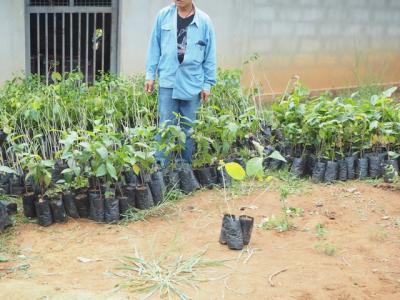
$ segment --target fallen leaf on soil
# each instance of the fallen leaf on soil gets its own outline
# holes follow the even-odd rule
[[[258,209],[258,207],[254,205],[250,205],[248,206],[244,206],[239,209],[242,211],[243,211],[247,209],[251,209],[254,210]]]
[[[381,184],[378,184],[374,185],[374,187],[385,190],[389,190],[393,191],[396,190],[395,186],[389,183],[385,183]]]
[[[332,211],[325,211],[325,214],[329,219],[334,220],[336,219],[336,212]]]
[[[323,201],[319,200],[321,201],[316,201],[315,204],[316,207],[323,207],[324,205]]]
[[[87,263],[91,262],[102,261],[99,259],[93,259],[82,257],[77,257],[78,261],[82,263]]]
[[[344,190],[349,193],[353,193],[357,191],[357,189],[355,188],[351,188]]]

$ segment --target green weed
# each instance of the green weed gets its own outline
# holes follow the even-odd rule
[[[165,215],[173,211],[176,207],[177,202],[183,198],[184,194],[178,189],[171,189],[165,196],[164,201],[155,206],[150,209],[146,210],[141,210],[134,208],[129,209],[128,211],[123,214],[123,218],[122,222],[125,223],[141,221],[144,221],[150,218],[155,217],[160,217]]]
[[[334,245],[327,243],[324,244],[317,244],[315,247],[316,250],[329,256],[333,256],[337,253],[337,249]]]
[[[323,224],[319,223],[318,223],[315,228],[316,232],[316,236],[321,239],[324,238],[327,233],[327,231],[324,226]]]
[[[271,217],[264,219],[259,226],[261,228],[265,230],[275,230],[279,232],[285,232],[290,230],[295,229],[293,222],[286,217],[284,216],[279,217],[271,216]]]
[[[378,229],[371,232],[370,232],[369,236],[370,240],[378,242],[383,242],[388,239],[389,235],[387,231],[383,229]]]

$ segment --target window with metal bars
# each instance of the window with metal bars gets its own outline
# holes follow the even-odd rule
[[[112,6],[112,0],[72,0],[74,1],[66,0],[30,0],[29,3],[30,6],[68,6],[72,5],[77,6]]]
[[[70,5],[69,0],[30,0],[29,2],[30,6],[66,6]]]
[[[61,5],[62,0],[56,1],[30,0],[26,12],[27,23],[26,27],[27,35],[27,71],[40,76],[47,83],[51,82],[52,72],[64,73],[78,71],[82,73],[87,83],[92,82],[100,75],[108,72],[115,73],[116,69],[117,18],[117,0],[92,1],[64,0],[70,4],[66,6]],[[48,6],[40,5],[32,5],[41,3],[48,2]],[[108,2],[112,6],[105,6]]]
[[[112,2],[111,0],[75,0],[74,3],[75,6],[111,6]]]

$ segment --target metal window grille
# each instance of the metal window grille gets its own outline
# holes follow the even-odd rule
[[[51,81],[53,71],[63,74],[67,72],[80,71],[83,75],[86,83],[94,82],[99,75],[106,73],[116,73],[117,55],[116,47],[117,43],[117,28],[118,0],[41,0],[26,0],[26,43],[27,51],[26,68],[28,73],[39,74],[47,84]]]
[[[75,6],[110,6],[112,5],[112,1],[110,0],[75,0],[74,2]]]
[[[70,6],[70,0],[30,0],[29,3],[30,6]],[[78,6],[112,6],[112,0],[73,0],[73,5]]]
[[[30,6],[68,6],[69,4],[69,0],[30,0],[29,2]]]

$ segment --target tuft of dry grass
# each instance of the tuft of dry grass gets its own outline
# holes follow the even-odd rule
[[[191,299],[187,291],[188,288],[198,290],[197,283],[220,279],[218,278],[210,278],[210,268],[225,266],[226,260],[211,260],[203,258],[207,250],[206,248],[185,259],[182,255],[175,257],[162,255],[154,259],[147,259],[143,257],[137,249],[135,249],[135,256],[131,257],[125,257],[122,265],[119,269],[124,270],[123,277],[127,278],[126,282],[119,286],[130,289],[134,292],[145,293],[143,299],[147,299],[158,294],[160,298],[174,299],[178,298],[184,300]]]

